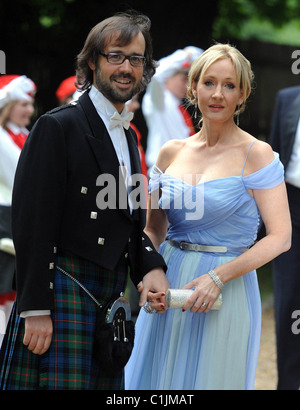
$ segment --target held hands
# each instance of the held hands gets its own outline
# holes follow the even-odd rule
[[[49,347],[51,342],[53,329],[52,320],[49,315],[41,315],[39,316],[32,316],[26,317],[25,322],[25,334],[23,340],[23,344],[27,346],[29,350],[36,354],[40,355],[46,352]]]
[[[164,271],[160,268],[156,268],[147,273],[137,287],[138,291],[141,293],[140,298],[139,306],[144,306],[148,300],[152,308],[156,310],[156,313],[161,313],[165,312],[166,308],[165,293],[170,286]]]
[[[166,310],[166,300],[165,298],[166,290],[170,288],[170,285],[165,274],[162,269],[154,269],[144,276],[143,281],[138,284],[138,291],[141,293],[139,306],[144,306],[147,301],[151,308],[155,309],[156,313],[164,313]],[[196,312],[200,313],[203,312],[207,313],[211,309],[221,292],[219,288],[209,275],[210,274],[206,274],[193,280],[184,286],[183,289],[188,289],[195,288],[195,290],[187,300],[182,309],[183,312],[189,309],[192,313]]]

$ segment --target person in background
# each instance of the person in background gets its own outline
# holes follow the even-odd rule
[[[274,302],[277,348],[278,390],[298,390],[300,386],[300,344],[299,325],[293,328],[293,323],[298,324],[300,308],[300,247],[300,85],[280,90],[277,95],[271,125],[269,142],[273,148],[279,155],[285,170],[285,178],[292,223],[292,245],[289,251],[280,255],[274,259],[273,264]]]
[[[160,149],[164,143],[171,139],[183,139],[195,133],[193,121],[187,109],[183,104],[186,93],[188,81],[188,73],[192,62],[201,54],[203,50],[196,47],[190,46],[183,49],[177,50],[170,55],[159,60],[159,65],[156,72],[148,86],[142,101],[142,110],[148,129],[146,155],[146,161],[149,171],[155,163]]]
[[[59,390],[118,390],[123,388],[123,369],[110,375],[111,368],[97,360],[96,355],[102,349],[95,342],[97,315],[102,312],[102,324],[104,326],[105,308],[124,294],[129,268],[131,279],[141,292],[140,303],[144,306],[149,291],[166,287],[165,262],[143,230],[145,225],[145,206],[131,206],[128,181],[130,175],[142,175],[136,136],[129,124],[133,114],[126,111],[125,103],[146,86],[154,73],[156,64],[152,57],[152,47],[149,17],[131,12],[117,14],[102,21],[92,28],[81,51],[77,57],[77,76],[81,89],[85,90],[78,100],[57,108],[39,118],[31,132],[22,151],[15,178],[12,206],[12,227],[16,253],[17,303],[14,307],[9,324],[11,332],[4,337],[0,366],[1,388],[8,390],[32,389]],[[91,299],[90,294],[100,303],[100,307]],[[107,194],[113,201],[105,202]],[[113,337],[105,342],[113,343]]]
[[[168,267],[167,276],[170,289],[193,289],[192,293],[183,304],[182,309],[168,309],[162,298],[168,288],[163,288],[155,295],[149,295],[149,305],[142,309],[137,320],[135,346],[126,368],[126,388],[136,390],[253,390],[260,342],[261,320],[261,302],[256,273],[256,269],[289,249],[291,240],[291,225],[282,165],[278,156],[268,144],[255,138],[236,125],[235,117],[243,111],[251,90],[253,75],[250,62],[234,47],[227,44],[216,44],[205,51],[193,63],[189,73],[189,85],[187,94],[191,104],[197,104],[202,117],[201,131],[186,139],[169,141],[163,147],[152,171],[149,185],[150,197],[145,231],[164,258]],[[265,222],[266,236],[256,242],[260,218]],[[222,304],[218,311],[212,308],[221,294]]]
[[[36,91],[36,87],[32,80],[23,75],[2,75],[0,78],[0,347],[4,335],[7,323],[13,303],[15,299],[15,291],[13,288],[13,278],[15,270],[15,251],[12,239],[11,224],[11,206],[13,183],[16,169],[20,154],[29,132],[27,128],[30,124],[31,118],[34,112],[34,96]]]
[[[59,105],[63,105],[67,104],[73,100],[74,100],[74,95],[77,91],[76,82],[77,84],[77,79],[76,75],[67,78],[62,81],[56,91],[56,97],[59,104]]]

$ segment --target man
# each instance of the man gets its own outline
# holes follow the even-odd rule
[[[142,101],[142,110],[147,124],[148,130],[146,156],[146,161],[149,171],[155,163],[162,145],[171,139],[184,139],[195,133],[193,122],[186,108],[181,104],[186,96],[188,81],[188,72],[193,61],[204,51],[199,48],[190,46],[183,49],[177,50],[170,55],[159,60],[159,65],[156,72],[147,89]]]
[[[289,251],[282,254],[273,261],[274,298],[277,346],[278,390],[298,390],[300,386],[300,337],[298,324],[300,308],[300,255],[299,251],[300,243],[300,85],[280,90],[277,96],[272,120],[270,136],[270,143],[275,151],[279,153],[285,169],[285,176],[292,223],[292,245]]]
[[[40,118],[31,133],[20,160],[16,176],[13,199],[13,230],[17,259],[17,307],[21,317],[25,317],[25,337],[18,336],[9,378],[5,382],[8,389],[30,388],[35,389],[123,389],[123,373],[110,377],[105,368],[96,363],[92,355],[97,306],[73,279],[79,281],[103,306],[116,299],[125,290],[128,265],[131,278],[141,292],[140,305],[145,304],[149,290],[166,289],[165,263],[143,231],[145,219],[145,209],[128,206],[124,197],[127,179],[120,171],[125,169],[129,175],[141,173],[136,136],[128,127],[130,119],[124,109],[125,103],[148,83],[155,70],[149,33],[150,23],[147,16],[121,14],[104,20],[92,29],[81,52],[77,58],[77,76],[82,88],[86,90],[77,102],[58,108]],[[102,190],[116,201],[108,207]],[[102,185],[103,176],[110,176],[109,184]],[[24,326],[21,318],[19,335]],[[22,348],[17,344],[21,340],[24,344]],[[19,357],[29,362],[25,364]]]

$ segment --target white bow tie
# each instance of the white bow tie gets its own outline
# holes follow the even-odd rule
[[[110,130],[119,125],[124,127],[127,131],[128,130],[130,126],[130,122],[134,116],[132,112],[128,112],[121,115],[117,112],[116,112],[111,116],[110,121],[109,130],[110,128]]]

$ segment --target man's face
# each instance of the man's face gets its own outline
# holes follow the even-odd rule
[[[100,55],[95,65],[91,63],[90,67],[94,72],[94,80],[93,82],[96,87],[116,108],[120,112],[121,112],[126,101],[130,100],[138,91],[143,74],[144,67],[135,67],[131,65],[129,60],[127,58],[121,65],[110,64],[105,56]],[[117,53],[129,56],[133,55],[144,56],[145,48],[145,41],[142,33],[137,34],[127,46],[119,46],[116,41],[118,32],[102,53]]]

